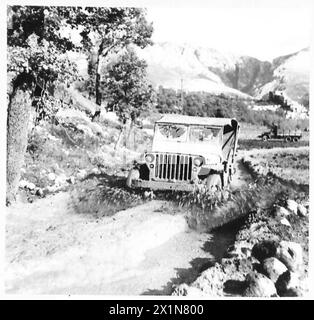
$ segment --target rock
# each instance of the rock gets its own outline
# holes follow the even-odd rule
[[[26,188],[28,184],[29,183],[25,180],[20,180],[19,183],[19,187],[22,188]]]
[[[27,188],[30,190],[34,190],[36,187],[34,183],[29,182],[27,185]]]
[[[199,289],[195,287],[189,286],[186,284],[182,284],[180,285],[175,287],[174,292],[173,290],[172,296],[193,296],[195,297],[204,296],[204,293]]]
[[[91,171],[92,173],[97,175],[101,173],[101,171],[97,168],[93,168]]]
[[[65,174],[60,174],[60,175],[56,177],[55,182],[55,184],[60,185],[60,186],[66,184],[67,180],[67,178]]]
[[[50,181],[54,181],[56,179],[56,175],[55,174],[51,172],[51,173],[48,174],[48,180]]]
[[[87,173],[85,169],[81,169],[83,170],[79,170],[79,171],[76,175],[77,178],[81,180],[82,179],[84,179],[86,177]]]
[[[287,219],[286,218],[282,218],[280,221],[280,223],[289,227],[291,227],[291,225]]]
[[[277,207],[274,211],[274,217],[279,217],[277,218],[285,217],[291,214],[290,211],[289,212],[286,208],[282,207],[278,206],[280,207]]]
[[[283,263],[284,263],[287,268],[291,271],[297,271],[302,263],[303,261],[303,251],[301,245],[297,243],[293,242],[286,241],[282,241],[279,244],[277,248],[275,257]]]
[[[276,258],[275,257],[271,257],[266,259],[265,259],[262,264],[262,272],[275,283],[278,279],[278,277],[286,271],[287,271],[287,267],[280,261]]]
[[[301,294],[300,287],[299,289],[300,283],[299,278],[297,274],[288,270],[279,276],[277,281],[275,285],[280,296],[297,296]]]
[[[298,204],[298,208],[297,209],[298,215],[302,217],[306,217],[308,212],[306,208],[306,207],[301,204]]]
[[[43,197],[44,196],[44,192],[41,188],[37,188],[36,191],[35,195],[36,194],[38,196]]]
[[[69,177],[66,181],[71,184],[74,184],[75,183],[75,179],[72,175],[71,177]]]
[[[287,200],[286,205],[287,205],[287,209],[291,211],[293,214],[297,215],[298,211],[298,203],[296,201],[292,200],[288,199],[290,200]]]
[[[234,245],[229,247],[227,252],[227,256],[230,258],[234,257],[237,258],[241,259],[242,258],[248,258],[251,254],[252,248],[252,244],[249,243],[245,241],[239,241],[235,247]]]
[[[273,257],[276,255],[278,243],[276,241],[270,240],[264,240],[260,242],[256,244],[255,244],[252,250],[252,256],[259,260],[261,262],[265,259],[272,257]]]
[[[244,291],[243,296],[248,297],[272,297],[277,296],[277,293],[276,288],[274,284],[269,278],[264,275],[260,273],[254,272],[250,272],[246,277],[246,288]]]

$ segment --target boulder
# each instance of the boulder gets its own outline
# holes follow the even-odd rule
[[[94,168],[90,171],[94,174],[97,175],[101,173],[100,169],[96,168]]]
[[[277,293],[276,288],[274,284],[269,278],[264,275],[260,273],[254,272],[252,272],[247,275],[245,280],[246,284],[246,288],[243,293],[243,296],[248,297],[273,297],[277,296]]]
[[[27,185],[27,188],[30,190],[34,190],[36,187],[34,183],[29,182]]]
[[[252,250],[252,256],[259,260],[261,262],[266,259],[272,257],[273,257],[276,255],[278,244],[276,241],[270,240],[264,240],[255,244]]]
[[[35,195],[36,194],[38,196],[43,197],[44,195],[43,189],[39,188],[37,188],[36,191]]]
[[[263,273],[275,283],[278,279],[278,277],[286,271],[287,271],[287,267],[280,261],[276,258],[275,257],[271,257],[264,260],[261,267]]]
[[[287,205],[287,209],[294,214],[297,215],[298,211],[298,203],[296,201],[292,200],[288,199],[290,200],[287,200],[286,205]]]
[[[297,209],[298,215],[302,217],[306,217],[308,212],[306,208],[306,207],[301,204],[298,204],[298,208]]]
[[[303,261],[303,251],[301,245],[297,243],[293,242],[285,241],[281,241],[278,246],[276,252],[275,257],[283,263],[284,263],[288,270],[293,271],[297,271],[301,265]]]
[[[288,270],[287,271],[280,275],[275,285],[279,295],[288,297],[289,296],[297,296],[301,295],[300,284],[299,278],[297,274]]]
[[[75,183],[75,179],[72,175],[71,177],[69,177],[66,181],[71,184],[74,184]]]
[[[186,296],[195,297],[204,296],[204,293],[199,289],[195,287],[189,286],[186,284],[183,284],[176,286],[172,293],[172,296]]]
[[[286,218],[282,218],[280,221],[280,223],[283,225],[287,225],[285,226],[291,227],[291,225],[287,219]]]
[[[83,170],[79,170],[79,171],[76,175],[77,178],[81,180],[82,179],[84,179],[86,177],[87,173],[85,169],[81,169]]]
[[[55,174],[51,172],[51,173],[48,174],[48,180],[50,181],[54,181],[56,179],[56,175]]]
[[[62,186],[62,185],[66,184],[67,180],[67,179],[66,175],[62,173],[63,174],[59,174],[61,175],[57,176],[55,180],[55,184]]]
[[[276,207],[273,214],[275,216],[273,217],[280,218],[285,217],[291,214],[286,208],[282,207],[278,206],[280,207]]]

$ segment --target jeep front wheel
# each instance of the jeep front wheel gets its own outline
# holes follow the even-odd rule
[[[207,184],[207,189],[211,191],[218,191],[222,189],[222,182],[221,175],[219,174],[210,174],[207,179],[206,186]]]
[[[131,169],[129,172],[128,176],[126,180],[126,185],[130,188],[132,188],[132,181],[138,179],[139,179],[140,175],[140,174],[139,170],[135,169]]]

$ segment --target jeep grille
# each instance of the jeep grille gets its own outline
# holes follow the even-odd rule
[[[155,164],[152,178],[155,180],[173,180],[186,181],[191,180],[192,166],[193,161],[192,156],[186,155],[181,155],[165,153],[155,153]]]

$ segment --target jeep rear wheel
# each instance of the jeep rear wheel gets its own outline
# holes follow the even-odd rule
[[[140,175],[140,174],[139,170],[135,169],[131,169],[129,172],[128,176],[126,180],[126,185],[130,188],[132,188],[132,181],[138,179],[139,179]]]
[[[265,134],[262,138],[263,141],[268,141],[269,137],[266,135]]]

